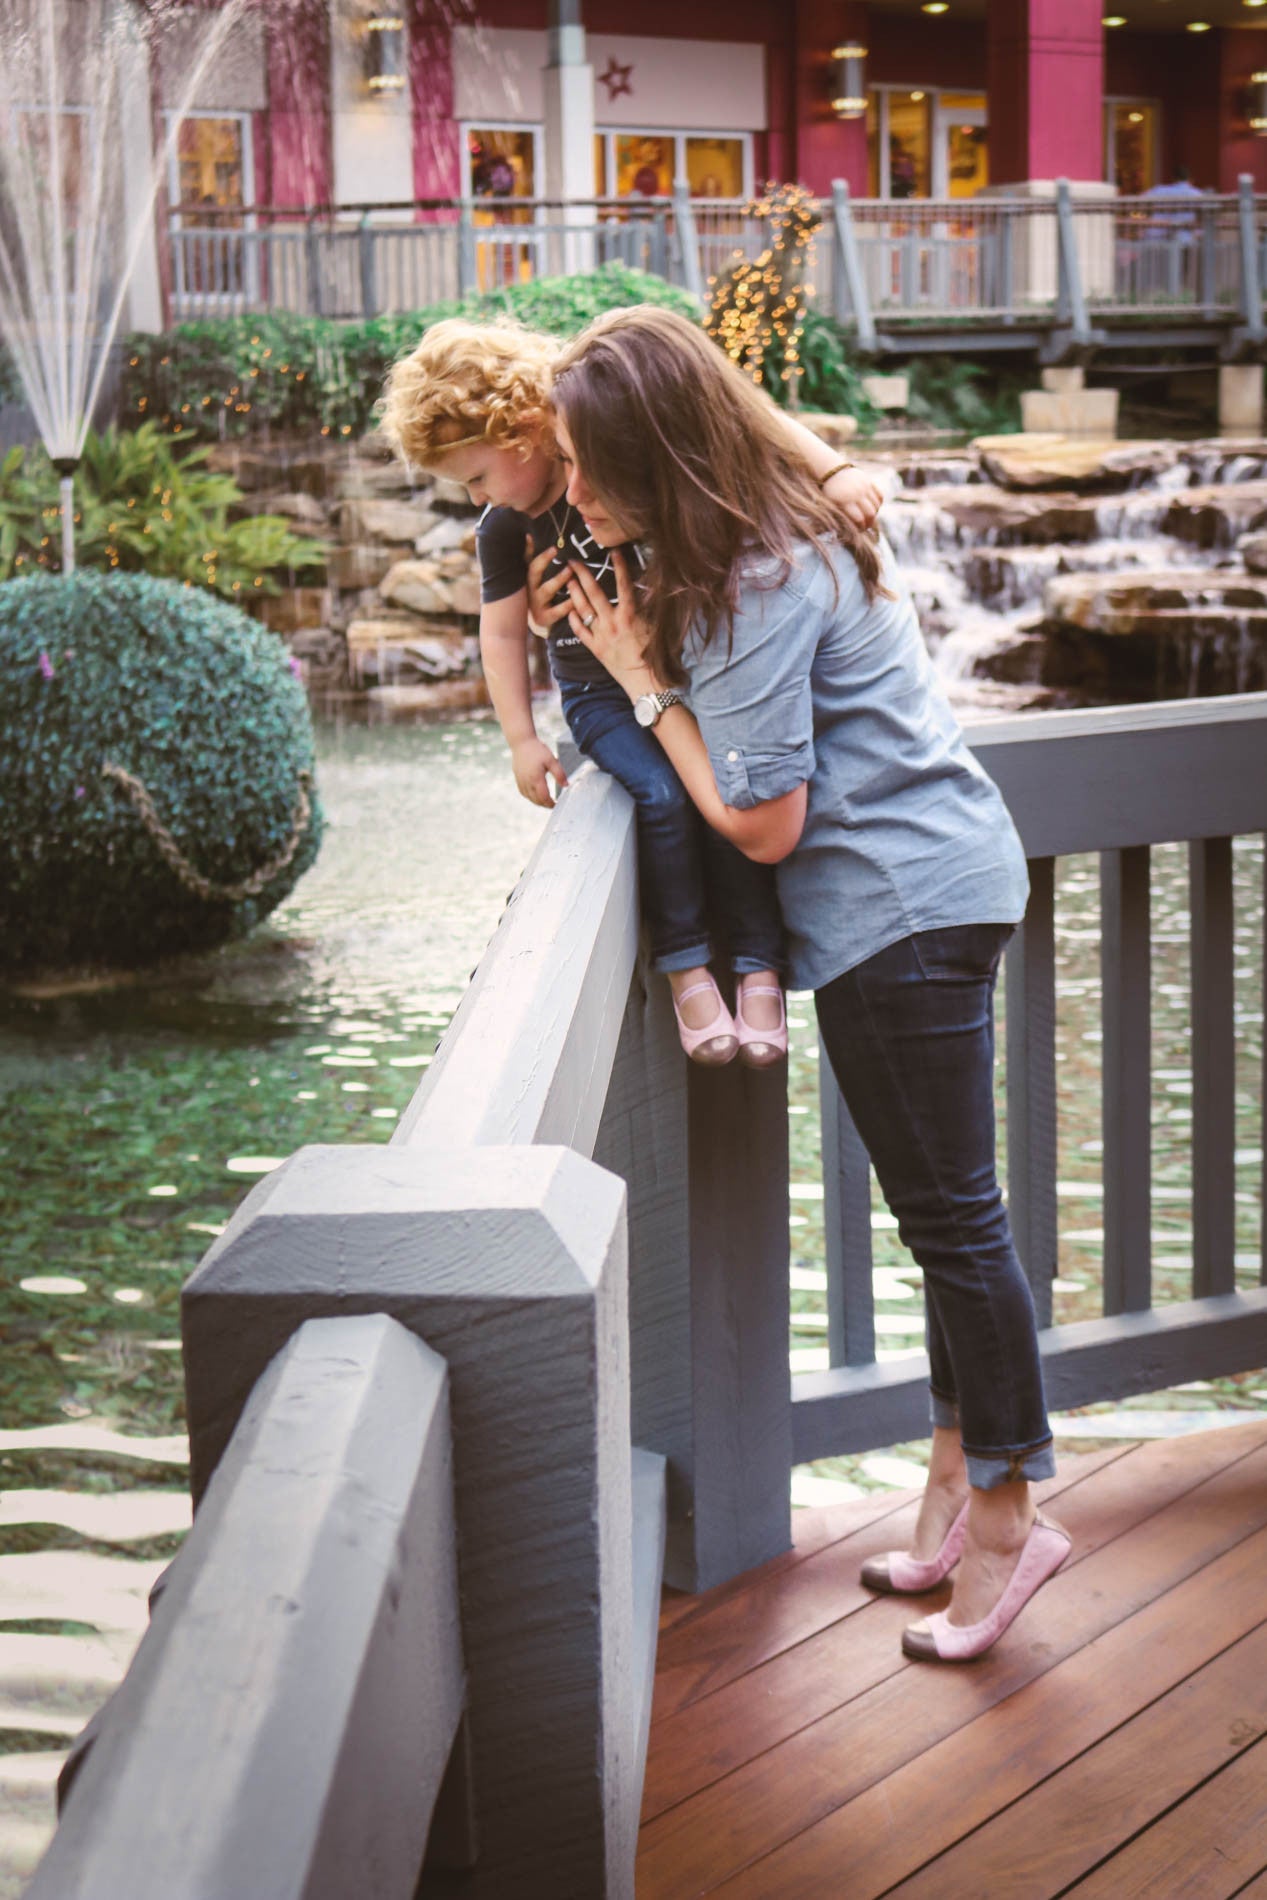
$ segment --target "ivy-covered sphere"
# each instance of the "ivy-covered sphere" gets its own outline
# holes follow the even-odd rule
[[[315,789],[313,736],[306,698],[280,640],[226,601],[175,582],[85,570],[66,577],[36,576],[0,585],[0,966],[17,972],[90,965],[137,966],[175,953],[209,947],[247,932],[283,899],[316,857],[323,825]]]

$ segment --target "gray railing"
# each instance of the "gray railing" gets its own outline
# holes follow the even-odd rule
[[[1183,320],[1185,341],[1207,334],[1234,351],[1263,341],[1262,295],[1267,269],[1267,202],[1245,177],[1237,194],[1172,199],[1085,197],[1060,180],[1052,197],[880,201],[851,199],[842,183],[823,206],[810,269],[816,304],[855,329],[863,349],[950,347],[958,330],[977,348],[984,332],[1003,344],[1045,347],[1050,353],[1156,334],[1158,319]],[[671,199],[561,203],[526,199],[421,201],[415,204],[229,214],[182,208],[170,220],[171,310],[174,320],[277,308],[345,318],[414,310],[480,290],[494,290],[538,276],[590,270],[612,260],[631,264],[702,293],[739,257],[751,259],[769,242],[769,229],[738,201],[693,200],[680,184]]]
[[[828,1241],[829,1370],[790,1376],[788,1126],[781,1075],[684,1063],[665,986],[639,963],[634,812],[624,791],[586,767],[562,799],[391,1146],[305,1149],[255,1188],[186,1287],[183,1314],[196,1528],[178,1567],[184,1594],[143,1648],[74,1793],[55,1854],[91,1856],[94,1815],[155,1809],[155,1785],[183,1830],[189,1779],[224,1693],[212,1651],[199,1663],[192,1597],[233,1620],[244,1586],[216,1551],[235,1523],[227,1500],[275,1462],[261,1451],[295,1352],[343,1352],[342,1326],[372,1325],[374,1348],[448,1380],[466,1709],[445,1792],[459,1850],[475,1857],[463,1893],[574,1900],[630,1895],[661,1574],[688,1591],[719,1583],[789,1547],[792,1463],[927,1435],[927,1362],[919,1355],[877,1362],[873,1301],[868,1163],[829,1076],[822,1079],[823,1161]],[[1230,838],[1267,829],[1267,696],[1030,717],[969,735],[1012,807],[1030,862],[1033,896],[1006,970],[1009,1207],[1039,1315],[1050,1400],[1063,1406],[1267,1364],[1267,1285],[1237,1292],[1233,1238],[1233,1014]],[[1055,859],[1086,850],[1102,854],[1105,1262],[1102,1319],[1051,1326],[1056,1261]],[[1190,1301],[1150,1305],[1148,852],[1187,840],[1192,864],[1193,1275]],[[415,1602],[415,1662],[445,1600],[438,1570],[413,1533],[424,1520],[442,1556],[453,1547],[435,1521],[446,1492],[429,1479],[419,1521],[407,1477],[437,1446],[425,1406],[389,1458],[397,1496],[389,1603]],[[280,1670],[252,1688],[257,1725],[232,1712],[258,1772],[212,1808],[219,1830],[270,1828],[254,1798],[272,1786],[288,1733]],[[179,1780],[126,1779],[147,1690],[166,1641]],[[327,1763],[353,1759],[338,1743],[396,1703],[386,1649],[352,1700],[307,1701]],[[427,1755],[401,1857],[416,1857],[456,1699],[445,1690],[442,1720],[401,1744]],[[240,1559],[265,1607],[303,1603],[290,1551]],[[338,1822],[334,1775],[285,1836],[286,1853]],[[209,1900],[250,1886],[171,1878],[168,1900]],[[274,1531],[322,1506],[282,1487]],[[362,1579],[361,1605],[383,1584],[381,1557]],[[452,1685],[456,1653],[447,1637],[437,1667]]]

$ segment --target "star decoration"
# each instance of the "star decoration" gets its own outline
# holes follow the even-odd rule
[[[599,75],[599,82],[607,88],[609,104],[621,95],[634,95],[631,80],[633,64],[622,65],[611,56],[604,72]]]

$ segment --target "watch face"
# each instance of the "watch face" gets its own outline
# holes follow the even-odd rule
[[[641,726],[646,727],[654,726],[659,714],[659,705],[652,695],[643,695],[634,701],[634,714],[636,722]]]

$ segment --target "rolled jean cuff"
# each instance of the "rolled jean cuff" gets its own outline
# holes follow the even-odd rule
[[[1006,1483],[1018,1481],[1038,1482],[1056,1476],[1056,1465],[1053,1441],[1049,1438],[1038,1445],[1002,1453],[990,1454],[975,1453],[965,1448],[965,1460],[969,1484],[976,1489],[988,1490]]]
[[[930,1389],[930,1422],[934,1428],[957,1429],[960,1422],[958,1406],[956,1401]]]
[[[655,973],[664,974],[708,965],[712,957],[712,946],[706,939],[697,944],[686,948],[653,955],[652,966]]]
[[[731,968],[734,974],[742,976],[770,971],[781,978],[783,970],[783,962],[781,958],[775,957],[763,959],[757,956],[738,953],[731,957]]]

